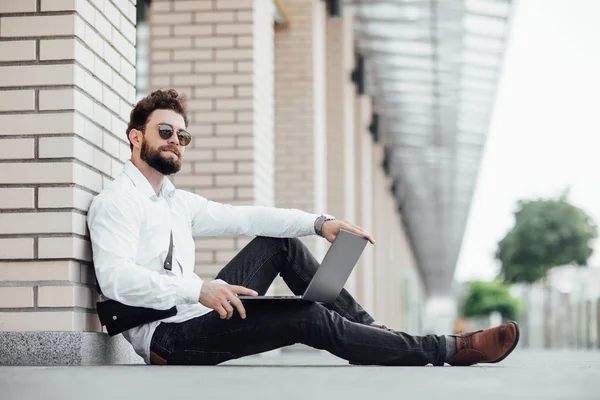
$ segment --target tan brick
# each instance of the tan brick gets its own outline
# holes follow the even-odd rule
[[[38,307],[77,307],[94,308],[94,296],[91,290],[87,287],[75,286],[40,286],[38,289]]]
[[[253,147],[255,142],[255,138],[253,137],[237,137],[236,140],[236,147],[241,148],[248,148]]]
[[[174,3],[174,11],[191,11],[204,10],[208,10],[212,9],[212,2],[205,0],[179,0]]]
[[[0,209],[34,208],[34,188],[0,188]]]
[[[252,85],[248,85],[250,86],[237,86],[236,89],[236,97],[252,97],[254,93],[254,90]]]
[[[93,195],[78,188],[72,187],[58,187],[54,188],[38,188],[38,206],[41,208],[76,208],[80,210],[87,211],[93,198]]]
[[[76,6],[77,0],[41,0],[41,12],[50,11],[69,11],[76,10]],[[88,3],[86,1],[81,3]]]
[[[228,98],[234,96],[234,88],[231,86],[205,86],[201,87],[194,88],[194,98]]]
[[[163,76],[151,75],[150,80],[152,87],[158,88],[161,87],[171,87],[172,80],[172,76],[170,75]]]
[[[21,234],[44,233],[72,233],[85,234],[85,219],[83,215],[70,212],[40,212],[38,213],[4,213],[0,214],[0,234]]]
[[[171,59],[171,51],[169,50],[156,50],[158,51],[153,51],[151,57],[152,61],[170,61]]]
[[[53,237],[49,238],[38,238],[38,256],[41,258],[72,258],[87,261],[92,261],[91,254],[91,247],[88,241],[73,237]]]
[[[0,42],[0,61],[28,61],[36,59],[36,46],[35,41],[31,40],[26,40],[24,41],[16,41]]]
[[[152,69],[153,73],[158,74],[171,74],[192,73],[192,62],[171,62],[164,64],[153,64]]]
[[[234,197],[234,188],[202,188],[199,192],[200,195],[208,199],[215,200],[228,200]]]
[[[254,38],[251,36],[239,36],[237,37],[236,38],[236,47],[240,48],[249,47],[253,47],[254,43]]]
[[[7,308],[33,307],[33,287],[0,287],[0,308],[6,307]]]
[[[204,61],[199,62],[194,62],[194,72],[233,72],[235,66],[233,62],[222,62]]]
[[[158,25],[151,25],[150,30],[151,36],[152,38],[167,37],[171,36],[172,29],[171,25],[162,26],[162,25],[156,26]]]
[[[240,72],[253,72],[254,68],[254,63],[252,62],[237,62],[237,71]]]
[[[208,36],[212,35],[212,26],[208,25],[174,25],[173,29],[175,36]]]
[[[161,13],[160,16],[153,19],[153,23],[157,25],[176,24],[188,24],[192,22],[193,17],[193,13],[189,12],[183,12],[179,13]]]
[[[202,110],[212,110],[213,108],[213,100],[207,100],[201,99],[203,100],[194,99],[196,100],[189,100],[188,102],[188,106],[190,110],[195,110],[193,111]]]
[[[188,161],[213,160],[213,150],[206,150],[190,149],[185,151],[184,158],[187,162]]]
[[[172,7],[174,3],[170,1],[158,1],[152,3],[152,7],[151,11],[153,12],[157,12],[172,11]]]
[[[253,24],[246,24],[237,22],[233,24],[216,24],[216,31],[217,35],[252,35],[253,31]]]
[[[75,313],[68,311],[63,311],[59,312],[54,311],[50,312],[0,312],[0,331],[79,331],[83,330],[83,315],[79,312],[76,318]]]
[[[50,85],[69,85],[75,83],[75,68],[71,63],[66,65],[46,65],[24,66],[6,66],[0,67],[0,86],[27,86]]]
[[[246,173],[253,173],[256,168],[256,166],[254,162],[242,162],[238,161],[237,163],[236,161],[237,167],[237,171],[238,171]]]
[[[219,124],[216,131],[218,135],[228,135],[232,134],[237,135],[253,135],[253,128],[252,124]]]
[[[194,75],[177,75],[173,77],[173,83],[176,85],[199,85],[208,84],[212,83],[212,76],[208,75],[192,74]]]
[[[26,119],[21,115],[0,115],[0,135],[38,134],[63,133],[73,133],[74,129],[73,117],[73,113],[59,113],[47,114],[40,113],[36,114],[29,114]]]
[[[235,20],[242,22],[249,22],[254,20],[254,13],[251,11],[237,11],[236,13],[237,15],[237,19]]]
[[[216,60],[253,60],[253,49],[216,49]]]
[[[233,185],[238,186],[253,186],[253,176],[245,174],[239,174],[231,175],[221,174],[216,176],[216,186],[231,186]]]
[[[39,106],[40,110],[69,110],[74,109],[80,111],[85,115],[93,119],[93,101],[78,90],[74,89],[55,89],[53,90],[40,90],[39,95]]]
[[[74,183],[83,184],[87,187],[92,186],[92,189],[97,189],[100,176],[96,176],[87,174],[83,170],[88,168],[69,162],[57,162],[53,163],[0,163],[0,184],[15,184]],[[92,179],[92,182],[86,182],[86,179]],[[13,171],[19,171],[19,174],[14,174]]]
[[[253,99],[241,99],[237,100],[221,99],[216,100],[216,110],[253,110]]]
[[[197,23],[208,23],[227,22],[231,22],[235,21],[235,16],[234,12],[228,11],[220,11],[218,12],[199,12],[195,13],[195,17],[194,21]]]
[[[7,13],[36,12],[36,0],[3,0],[0,6],[0,14]]]
[[[196,263],[211,263],[215,262],[214,256],[214,252],[210,251],[208,252],[197,252],[195,253],[195,257]]]
[[[228,122],[233,122],[235,118],[234,112],[194,112],[194,122],[199,123],[207,123]]]
[[[216,76],[216,84],[219,85],[242,84],[248,84],[253,82],[253,74],[243,74],[239,73],[237,74],[220,74]]]
[[[214,179],[212,175],[183,175],[176,178],[176,184],[183,187],[196,186],[213,186]]]
[[[79,264],[73,261],[34,261],[32,262],[0,262],[0,281],[50,281],[57,280],[80,282],[80,271]]]
[[[201,174],[214,173],[233,173],[235,170],[235,162],[197,162],[193,164],[195,173]]]
[[[256,188],[254,187],[245,188],[243,187],[236,187],[237,198],[244,199],[253,199],[254,197]]]
[[[216,149],[216,160],[252,160],[254,156],[254,151],[245,149],[239,150],[241,149]]]
[[[177,38],[157,38],[152,40],[152,49],[171,49],[192,48],[192,37],[179,37]]]
[[[34,138],[29,138],[25,139],[0,139],[0,159],[29,159],[34,157]]]
[[[252,10],[253,6],[253,0],[220,0],[216,2],[217,9],[230,10]]]
[[[173,50],[173,54],[172,58],[177,61],[184,60],[192,60],[190,61],[199,60],[208,60],[212,59],[212,50],[206,50]]]
[[[195,240],[196,242],[196,249],[201,251],[214,250],[235,250],[234,244],[235,245],[233,238],[199,238]]]
[[[29,259],[33,258],[33,250],[34,242],[33,238],[0,238],[0,259]]]
[[[35,92],[32,90],[15,90],[13,91],[0,91],[0,110],[5,111],[14,111],[19,110],[26,111],[30,111],[35,109]]]
[[[237,255],[238,251],[217,251],[215,255],[216,261],[218,263],[226,264],[230,261]]]
[[[203,48],[234,48],[234,37],[195,37],[194,40],[194,47]]]
[[[194,139],[194,148],[233,148],[235,144],[235,138],[231,137],[199,137]]]
[[[21,37],[42,36],[71,35],[75,35],[75,15],[65,15],[49,16],[45,15],[20,17],[3,18],[0,27],[0,36],[5,37]]]
[[[250,111],[248,112],[237,112],[237,116],[236,120],[239,122],[253,122],[254,120],[254,112]]]

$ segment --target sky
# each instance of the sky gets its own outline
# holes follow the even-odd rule
[[[515,9],[494,111],[490,123],[486,147],[458,262],[455,277],[459,281],[479,279],[490,280],[496,275],[500,264],[493,257],[499,240],[513,227],[516,200],[558,196],[565,188],[570,187],[570,201],[584,210],[600,225],[600,0],[514,0]],[[594,243],[595,253],[589,261],[590,265],[600,267],[600,240]]]

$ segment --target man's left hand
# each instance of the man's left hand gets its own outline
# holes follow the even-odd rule
[[[375,243],[374,239],[366,230],[347,221],[335,220],[331,220],[324,222],[321,229],[324,237],[332,244],[341,229],[351,232],[366,238],[373,244]]]

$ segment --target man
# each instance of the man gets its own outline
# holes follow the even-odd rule
[[[294,209],[226,205],[208,200],[196,194],[176,189],[166,177],[179,171],[185,148],[191,141],[184,99],[174,90],[158,90],[143,99],[132,110],[127,132],[132,152],[131,160],[126,163],[122,174],[93,200],[88,216],[96,275],[104,296],[126,305],[165,310],[176,306],[177,315],[129,329],[123,334],[147,364],[182,364],[215,365],[231,359],[259,353],[298,343],[325,350],[354,364],[373,365],[469,365],[480,362],[499,362],[515,348],[519,337],[517,324],[511,322],[492,329],[456,336],[413,336],[377,325],[372,317],[344,289],[334,304],[324,306],[309,302],[241,302],[236,295],[263,295],[279,273],[295,294],[303,293],[319,264],[297,237],[318,234],[332,242],[341,228],[360,235],[374,243],[373,237],[363,229],[350,223]],[[194,272],[194,236],[257,236],[226,265],[212,282],[203,282]],[[165,269],[164,263],[170,253],[173,261],[171,270]],[[171,234],[174,247],[170,252]]]

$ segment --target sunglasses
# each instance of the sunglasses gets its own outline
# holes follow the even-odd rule
[[[162,139],[166,140],[170,139],[173,135],[175,131],[172,125],[163,123],[158,125],[158,133]],[[178,141],[181,146],[187,146],[191,141],[191,134],[184,130],[180,130],[177,134]],[[144,132],[147,127],[144,126],[137,129]]]

